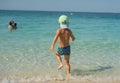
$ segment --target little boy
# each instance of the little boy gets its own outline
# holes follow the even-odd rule
[[[67,75],[70,75],[70,65],[69,61],[70,57],[70,46],[69,41],[71,37],[72,41],[76,40],[75,39],[74,35],[73,35],[71,30],[67,27],[69,27],[69,20],[67,16],[65,15],[63,15],[59,17],[59,23],[60,27],[61,28],[57,29],[56,34],[52,42],[50,49],[52,52],[54,50],[54,46],[57,40],[58,40],[58,47],[59,45],[57,52],[56,53],[56,57],[59,64],[58,69],[58,70],[62,68],[63,66],[62,62],[61,55],[64,55],[64,59],[66,67],[66,71]]]

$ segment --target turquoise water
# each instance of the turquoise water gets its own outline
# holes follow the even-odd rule
[[[72,47],[71,50],[72,50],[70,62],[71,64],[71,71],[72,75],[78,76],[87,75],[120,75],[120,21],[120,14],[110,13],[79,13],[61,12],[56,12],[24,11],[0,11],[0,78],[7,78],[22,77],[38,76],[42,77],[49,76],[57,76],[64,75],[65,73],[65,68],[59,72],[56,70],[57,64],[58,66],[56,59],[54,55],[55,51],[50,53],[49,48],[50,46],[56,30],[59,26],[57,22],[59,16],[63,14],[68,15],[68,16],[70,20],[70,28],[77,39],[73,42],[70,42]],[[17,22],[18,29],[11,32],[7,29],[8,24],[11,19],[15,20],[15,22]],[[56,50],[57,48],[57,44],[55,49]]]

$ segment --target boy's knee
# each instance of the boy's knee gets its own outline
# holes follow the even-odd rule
[[[69,63],[69,61],[67,60],[65,60],[65,64],[68,65]]]

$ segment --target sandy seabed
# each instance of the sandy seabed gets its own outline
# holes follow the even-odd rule
[[[62,78],[40,78],[36,77],[38,78],[35,77],[26,79],[5,79],[7,78],[1,79],[0,83],[120,83],[120,76],[113,76],[115,77],[111,76],[104,76],[100,77],[90,76],[78,76],[80,77],[76,76],[70,76],[72,77]]]

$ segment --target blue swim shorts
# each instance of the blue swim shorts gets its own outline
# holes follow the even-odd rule
[[[57,52],[58,52],[59,55],[70,55],[70,46],[65,46],[67,47],[58,48]]]

